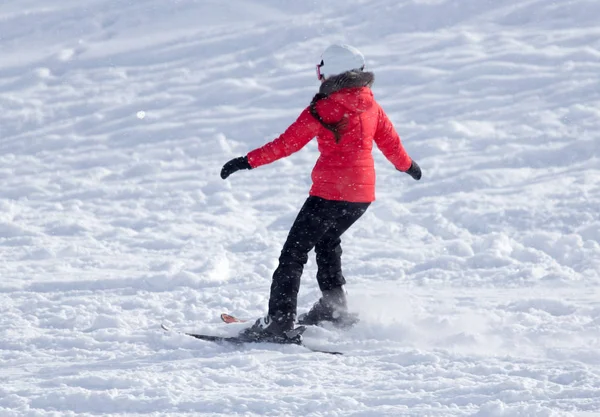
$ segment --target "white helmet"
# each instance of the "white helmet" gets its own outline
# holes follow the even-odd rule
[[[328,47],[323,53],[321,62],[317,66],[317,74],[320,79],[325,78],[353,70],[363,70],[365,66],[365,62],[363,54],[358,50],[351,46],[343,44],[335,44]]]

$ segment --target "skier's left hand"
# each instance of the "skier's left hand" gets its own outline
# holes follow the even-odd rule
[[[220,174],[222,179],[225,179],[233,173],[239,170],[244,169],[252,169],[251,165],[249,164],[247,156],[238,157],[231,160],[226,163],[223,167]]]

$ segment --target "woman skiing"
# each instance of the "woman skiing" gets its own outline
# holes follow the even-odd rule
[[[328,321],[341,326],[351,324],[354,319],[348,312],[341,263],[341,237],[365,212],[375,197],[375,173],[372,152],[373,141],[396,169],[409,174],[417,181],[421,178],[421,169],[407,154],[390,120],[374,98],[370,87],[374,81],[373,73],[365,71],[364,57],[357,49],[347,45],[332,45],[323,52],[321,61],[317,66],[317,75],[321,83],[319,91],[293,124],[274,141],[226,163],[220,175],[224,179],[238,170],[255,168],[275,161],[298,151],[316,136],[320,155],[312,172],[312,186],[307,199],[296,218],[281,252],[278,266],[273,275],[267,316],[256,321],[253,326],[243,331],[241,336],[256,341],[286,342],[294,327],[301,276],[311,250],[315,248],[317,267],[317,279],[322,296],[307,314],[300,315],[298,324],[315,324]]]

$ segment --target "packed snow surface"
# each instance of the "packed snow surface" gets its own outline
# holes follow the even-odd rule
[[[406,416],[539,417],[600,416],[600,25],[600,4],[595,0],[338,0],[316,1],[250,0],[60,0],[10,0],[0,3],[0,416]],[[271,276],[287,232],[310,187],[310,172],[319,154],[314,141],[290,158],[220,180],[221,165],[279,136],[309,102],[318,87],[314,69],[323,49],[334,41],[358,46],[376,77],[374,93],[394,123],[408,152],[424,169],[420,183],[399,172],[375,149],[378,200],[344,238],[344,267],[351,306],[363,319],[354,329],[310,328],[305,336],[306,345],[345,352],[344,356],[314,354],[299,346],[254,345],[240,348],[199,341],[179,334],[160,332],[160,322],[181,330],[233,336],[243,325],[224,325],[218,315],[225,311],[249,319],[265,314]],[[312,254],[299,296],[300,312],[307,310],[319,296]]]

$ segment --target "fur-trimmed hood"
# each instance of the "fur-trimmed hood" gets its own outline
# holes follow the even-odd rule
[[[329,77],[320,85],[319,93],[329,95],[346,88],[350,88],[371,87],[374,82],[374,75],[372,72],[356,71],[353,70]]]

